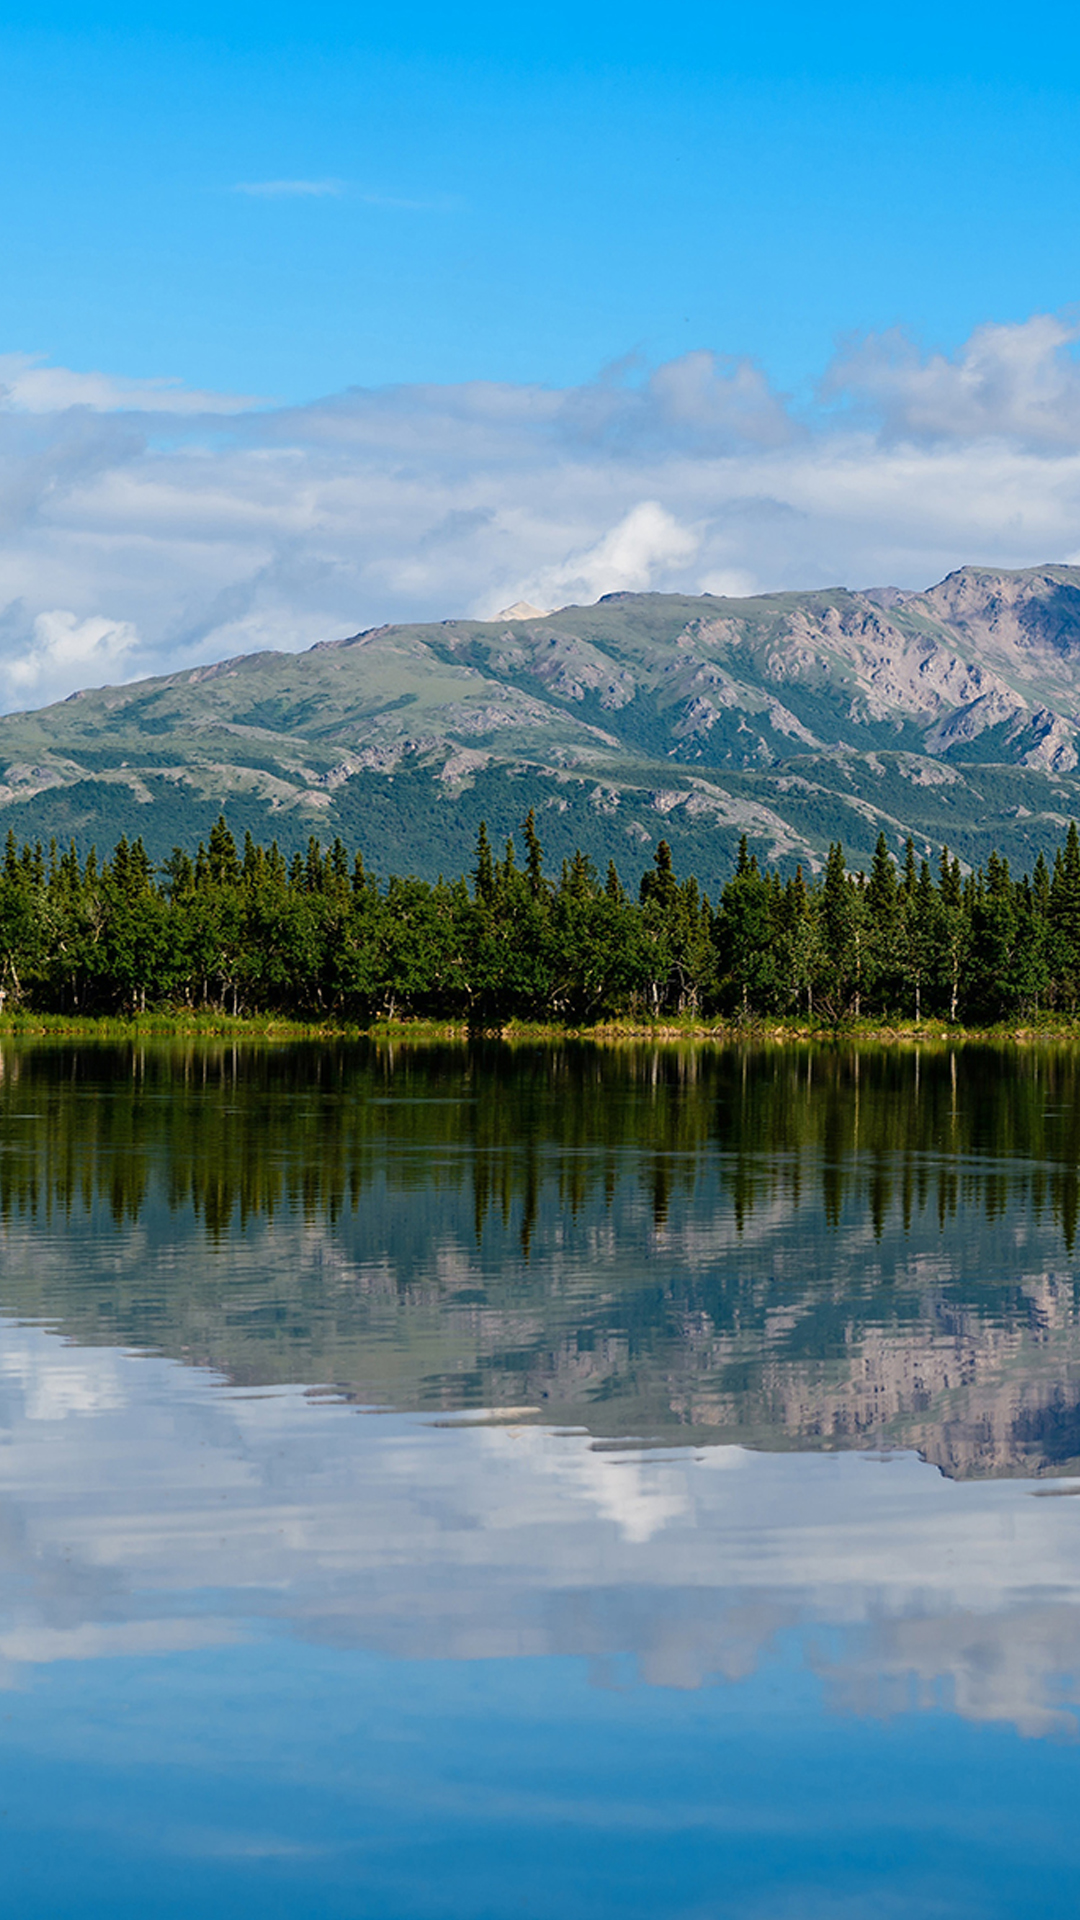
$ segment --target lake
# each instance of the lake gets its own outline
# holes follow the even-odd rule
[[[1075,1916],[1080,1898],[1080,1339],[1080,1051],[805,1047],[58,1044],[0,1045],[0,1796],[5,1920],[71,1916],[372,1920],[867,1920]]]

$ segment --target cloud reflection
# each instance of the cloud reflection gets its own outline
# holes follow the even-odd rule
[[[479,1660],[566,1656],[588,1659],[598,1684],[619,1684],[627,1658],[644,1684],[681,1689],[744,1681],[794,1635],[832,1710],[874,1715],[942,1709],[972,1721],[1006,1723],[1031,1736],[1075,1734],[1080,1636],[1080,1539],[1071,1502],[1035,1499],[1026,1482],[952,1483],[910,1455],[758,1454],[742,1449],[599,1449],[587,1434],[525,1423],[494,1428],[368,1413],[299,1388],[239,1393],[203,1371],[111,1350],[73,1348],[46,1330],[8,1322],[0,1324],[0,1656],[8,1677],[43,1663],[137,1653],[182,1658],[187,1651],[282,1629],[312,1641],[409,1658]]]

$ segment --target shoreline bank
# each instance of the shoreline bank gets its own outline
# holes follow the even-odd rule
[[[264,1016],[166,1012],[131,1016],[70,1016],[24,1011],[0,1017],[0,1039],[144,1040],[197,1039],[285,1043],[307,1042],[482,1043],[554,1045],[570,1042],[610,1046],[628,1043],[681,1044],[703,1046],[863,1045],[937,1047],[984,1045],[1027,1047],[1040,1044],[1080,1044],[1080,1019],[1052,1019],[976,1027],[929,1020],[913,1022],[863,1020],[832,1024],[783,1019],[731,1021],[686,1018],[655,1021],[608,1020],[591,1025],[512,1021],[480,1026],[463,1021],[377,1020],[366,1023]]]

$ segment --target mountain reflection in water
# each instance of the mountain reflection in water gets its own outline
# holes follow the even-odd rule
[[[951,1476],[1062,1473],[1080,1462],[1080,1325],[1071,1258],[1080,1203],[1080,1055],[1070,1051],[623,1047],[23,1046],[5,1048],[0,1096],[0,1211],[5,1239],[0,1311],[53,1325],[80,1341],[149,1349],[215,1367],[236,1383],[330,1383],[360,1403],[431,1410],[526,1406],[600,1436],[746,1443],[756,1448],[913,1447]]]
[[[1080,1159],[1080,1058],[1067,1050],[299,1045],[68,1045],[22,1042],[0,1048],[0,1787],[5,1920],[236,1920],[503,1920],[520,1913],[571,1920],[1073,1919],[1080,1853],[1080,1484],[1080,1331],[1073,1265]]]

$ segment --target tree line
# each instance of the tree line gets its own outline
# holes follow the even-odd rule
[[[850,872],[837,842],[818,877],[761,866],[742,838],[734,872],[714,906],[692,877],[679,880],[664,840],[633,892],[625,888],[613,861],[603,877],[580,851],[549,877],[532,811],[524,823],[521,860],[512,840],[497,854],[481,825],[471,872],[454,880],[375,879],[338,838],[326,849],[314,838],[291,860],[247,836],[239,850],[223,816],[193,858],[180,847],[156,869],[140,839],[121,838],[108,860],[8,838],[0,872],[0,1007],[89,1015],[174,1007],[357,1020],[412,1015],[492,1026],[514,1018],[583,1023],[614,1015],[804,1016],[836,1025],[861,1016],[946,1019],[977,1024],[1049,1013],[1074,1017],[1080,1008],[1080,838],[1074,823],[1049,865],[1040,853],[1031,873],[1016,879],[998,854],[970,873],[945,848],[933,870],[909,841],[898,865],[881,834],[868,872]]]

